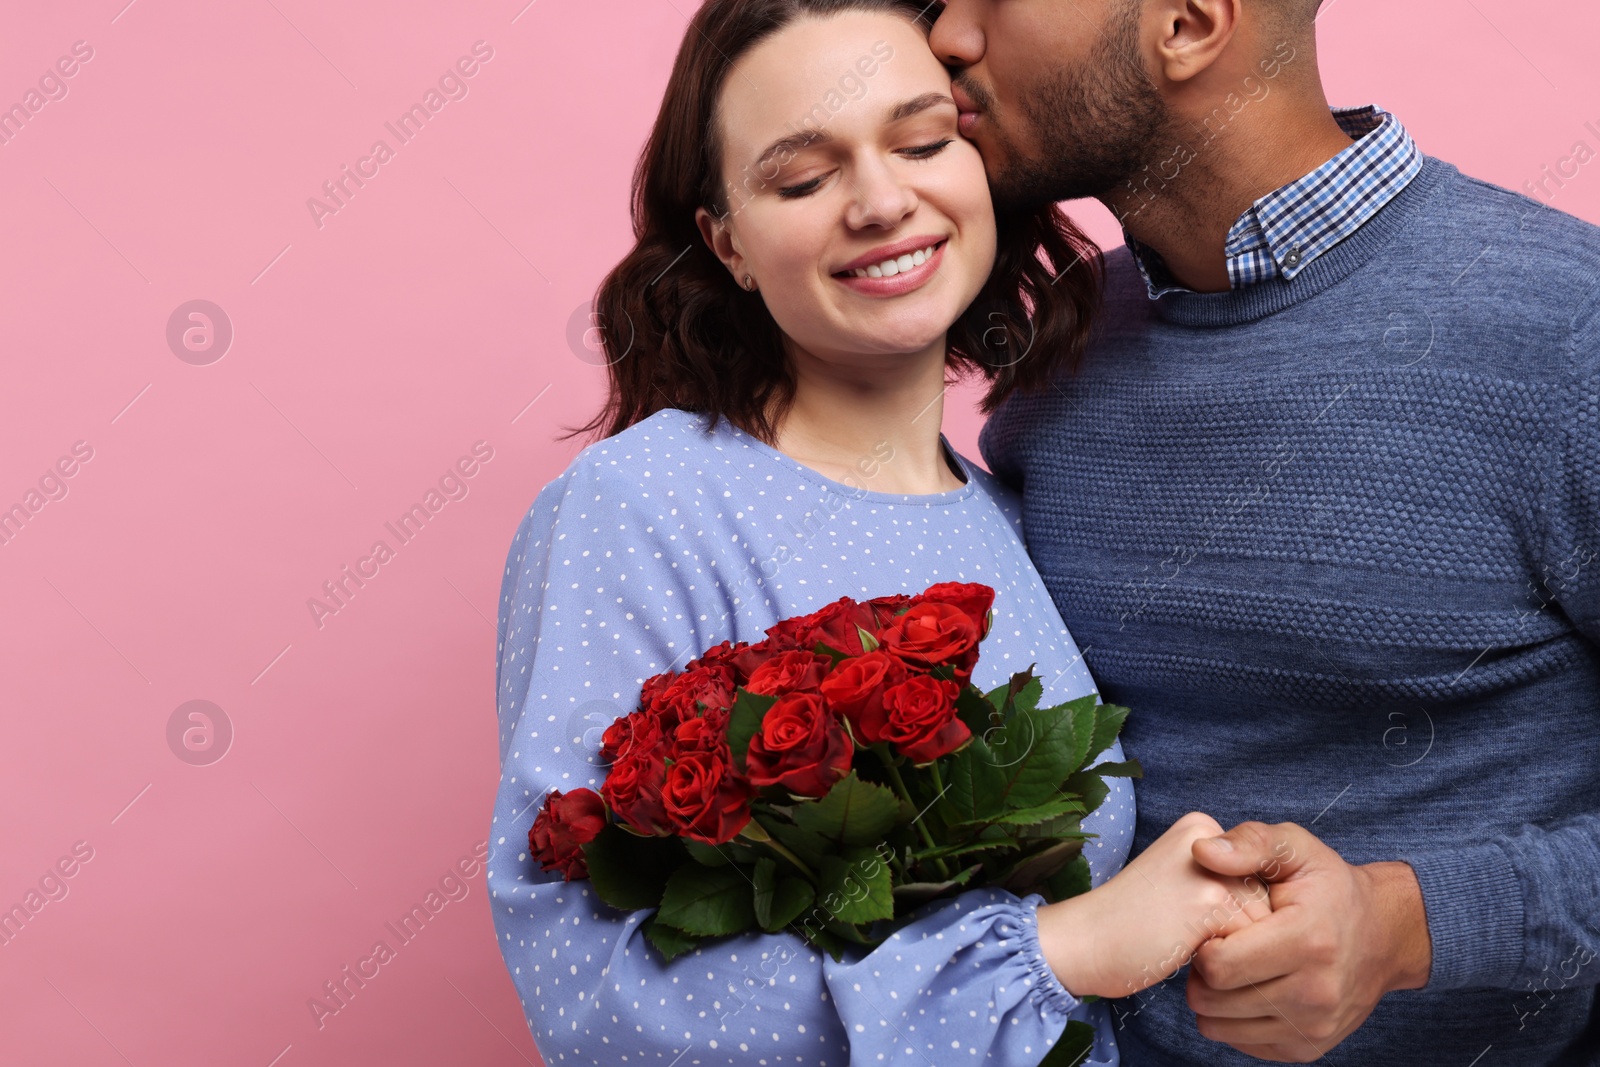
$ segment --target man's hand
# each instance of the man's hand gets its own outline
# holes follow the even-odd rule
[[[1200,946],[1190,969],[1187,997],[1202,1035],[1260,1059],[1302,1063],[1315,1061],[1359,1027],[1387,991],[1425,987],[1431,966],[1431,944],[1419,886],[1410,865],[1394,861],[1352,866],[1310,832],[1291,822],[1271,826],[1249,821],[1218,837],[1195,841],[1192,855],[1202,866],[1220,875],[1257,876],[1269,884],[1272,915]]]
[[[1038,908],[1039,937],[1045,958],[1067,989],[1079,996],[1121,997],[1135,993],[1172,976],[1193,957],[1195,948],[1210,937],[1226,935],[1270,914],[1266,887],[1258,880],[1220,876],[1201,867],[1192,856],[1197,840],[1220,836],[1223,828],[1207,814],[1189,812],[1109,880],[1092,891]]]

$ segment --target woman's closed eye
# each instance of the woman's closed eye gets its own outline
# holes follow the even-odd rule
[[[953,142],[955,138],[945,138],[932,143],[898,150],[900,155],[913,160],[927,160],[937,155]],[[806,196],[818,189],[827,175],[822,175],[804,182],[779,188],[778,193],[780,197],[793,199]]]

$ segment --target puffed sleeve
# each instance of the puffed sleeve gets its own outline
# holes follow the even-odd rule
[[[985,888],[923,906],[910,925],[871,952],[859,949],[837,962],[794,933],[749,933],[712,942],[666,961],[639,931],[650,910],[622,913],[601,901],[586,881],[565,882],[530,858],[526,836],[547,791],[600,786],[599,732],[615,717],[633,708],[647,676],[679,667],[718,641],[717,576],[690,510],[657,500],[586,449],[565,473],[543,489],[515,533],[501,585],[497,692],[502,772],[493,814],[487,876],[497,940],[539,1052],[548,1064],[850,1065],[856,1067],[897,1062],[1035,1064],[1076,1017],[1098,1028],[1094,1064],[1116,1063],[1106,1004],[1083,1004],[1054,977],[1040,950],[1036,914],[1040,899]]]

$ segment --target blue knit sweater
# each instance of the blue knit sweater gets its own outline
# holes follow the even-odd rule
[[[1428,158],[1422,173],[1369,223],[1295,277],[1219,294],[1177,293],[1152,302],[1125,249],[1109,258],[1107,306],[1082,372],[1041,393],[1015,395],[985,426],[979,446],[994,472],[1023,491],[1023,530],[1033,559],[1107,698],[1134,709],[1123,738],[1147,771],[1139,787],[1136,851],[1188,810],[1205,810],[1227,826],[1252,819],[1305,825],[1352,863],[1405,859],[1419,877],[1434,950],[1428,987],[1390,994],[1329,1062],[1466,1067],[1492,1046],[1487,1064],[1600,1064],[1600,647],[1600,230]],[[1181,977],[1121,1005],[1119,1040],[1128,1067],[1256,1062],[1197,1035]]]

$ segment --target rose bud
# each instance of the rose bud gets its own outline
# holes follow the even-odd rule
[[[529,836],[530,851],[545,870],[561,870],[566,880],[587,877],[588,872],[581,846],[593,840],[606,825],[606,810],[602,798],[592,790],[581,788],[564,794],[560,791],[552,791],[530,829]]]

